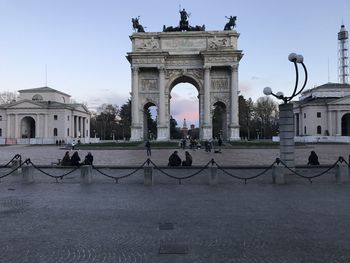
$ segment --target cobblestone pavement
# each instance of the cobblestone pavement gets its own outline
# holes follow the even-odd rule
[[[350,205],[350,184],[321,183],[306,183],[278,186],[270,184],[248,184],[236,183],[211,186],[196,184],[157,184],[152,187],[145,187],[141,183],[119,184],[103,182],[86,186],[76,182],[60,183],[38,182],[28,185],[9,180],[0,182],[0,262],[12,263],[71,262],[148,262],[152,263],[165,262],[177,263],[210,262],[309,262],[350,262]]]
[[[279,155],[279,148],[263,148],[223,149],[223,154],[207,153],[203,150],[189,150],[193,157],[193,165],[201,165],[205,164],[213,157],[220,165],[270,165]],[[57,159],[62,159],[66,150],[60,148],[55,146],[27,146],[16,145],[12,146],[6,146],[0,147],[0,164],[3,164],[10,160],[15,154],[21,154],[23,159],[30,158],[36,164],[40,164],[47,165],[57,161]],[[339,156],[343,156],[347,160],[350,153],[350,145],[341,144],[329,145],[322,145],[298,146],[295,150],[296,165],[306,165],[309,154],[313,150],[317,152],[321,164],[332,164],[337,160]],[[90,150],[94,156],[94,164],[109,165],[140,165],[147,159],[146,150]],[[152,160],[159,165],[166,165],[168,162],[168,158],[175,149],[152,149]],[[80,150],[79,154],[82,160],[89,150]],[[180,156],[184,160],[184,151],[181,149],[177,149]]]

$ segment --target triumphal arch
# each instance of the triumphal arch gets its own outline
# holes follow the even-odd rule
[[[239,62],[243,54],[237,47],[237,40],[239,35],[233,28],[225,26],[225,30],[219,31],[206,31],[204,26],[191,27],[183,16],[180,10],[181,20],[178,27],[164,27],[162,32],[145,32],[142,26],[138,24],[133,27],[139,30],[130,36],[132,43],[132,51],[126,55],[131,65],[132,82],[131,103],[132,114],[131,137],[132,142],[146,139],[148,130],[144,111],[150,105],[157,107],[157,141],[165,141],[170,139],[170,94],[173,87],[179,83],[184,82],[192,84],[198,91],[199,105],[199,119],[200,139],[209,139],[213,137],[212,126],[213,107],[218,104],[222,105],[225,114],[222,126],[222,136],[228,140],[239,140],[238,101],[238,74]]]

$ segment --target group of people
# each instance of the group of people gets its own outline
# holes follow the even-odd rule
[[[92,165],[93,163],[93,156],[90,151],[85,157],[83,162],[79,162],[81,161],[81,159],[77,151],[74,152],[71,157],[69,151],[66,151],[66,152],[60,164],[63,166],[73,166],[88,165]]]
[[[191,166],[193,161],[192,158],[191,154],[187,151],[185,151],[185,160],[182,161],[178,154],[178,151],[174,151],[170,156],[169,159],[168,166]]]

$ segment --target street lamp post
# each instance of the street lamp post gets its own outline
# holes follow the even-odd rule
[[[265,95],[271,95],[283,101],[283,103],[279,105],[279,126],[280,148],[280,159],[289,167],[295,167],[295,160],[294,151],[295,147],[294,140],[294,123],[293,104],[289,103],[292,99],[300,94],[304,89],[306,85],[308,76],[307,74],[307,70],[303,61],[303,56],[293,53],[288,56],[289,61],[290,61],[294,64],[296,73],[296,80],[294,90],[291,96],[287,97],[281,92],[273,93],[271,87],[265,87],[263,91]],[[305,75],[305,79],[302,87],[298,90],[298,83],[299,79],[298,64],[301,64],[304,70]]]

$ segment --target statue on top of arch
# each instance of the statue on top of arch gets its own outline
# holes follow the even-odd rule
[[[199,26],[200,25],[193,26],[189,25],[188,17],[189,18],[191,14],[186,11],[184,7],[181,11],[181,8],[180,7],[179,14],[180,12],[180,17],[179,26],[175,27],[172,26],[166,27],[164,24],[163,28],[163,32],[167,32],[184,31],[205,31],[205,25]]]

